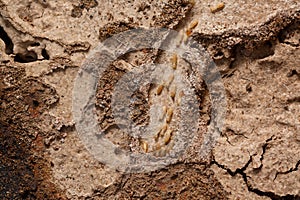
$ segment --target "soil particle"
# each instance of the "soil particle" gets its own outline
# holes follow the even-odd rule
[[[50,164],[43,155],[44,151],[43,138],[44,133],[38,128],[37,124],[40,119],[41,114],[58,100],[54,89],[34,78],[25,77],[25,69],[7,66],[0,66],[0,92],[1,97],[0,114],[0,175],[1,179],[0,184],[0,195],[2,199],[64,199],[59,190],[49,181],[50,173]]]
[[[99,188],[96,192],[96,198],[104,199],[107,198],[121,198],[130,199],[134,198],[141,199],[199,199],[227,199],[228,193],[224,191],[222,187],[214,177],[213,172],[204,165],[198,164],[189,165],[181,164],[176,164],[176,165],[168,167],[160,171],[153,172],[148,174],[135,174],[123,176],[122,180],[107,188]]]

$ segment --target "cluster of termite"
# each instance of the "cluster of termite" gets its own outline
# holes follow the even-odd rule
[[[171,58],[171,66],[173,70],[173,73],[168,77],[168,81],[164,83],[157,86],[155,91],[158,96],[162,94],[163,90],[166,90],[173,103],[171,106],[162,106],[162,112],[163,114],[160,120],[164,120],[163,124],[153,137],[154,145],[150,146],[148,142],[143,139],[140,143],[142,148],[145,153],[152,152],[156,156],[160,157],[164,156],[173,148],[174,144],[173,140],[175,132],[172,128],[170,124],[172,120],[173,113],[176,109],[175,108],[181,104],[181,100],[184,95],[184,91],[179,91],[177,94],[177,89],[175,84],[172,84],[174,79],[174,73],[178,66],[178,58],[177,54],[173,54]],[[180,32],[177,47],[187,42],[189,37],[192,35],[193,31],[198,25],[198,21],[196,20],[190,23],[187,28]],[[215,13],[221,11],[226,5],[222,2],[210,7],[211,13]],[[189,4],[190,2],[193,7],[196,1],[193,0],[189,0]]]
[[[165,91],[172,102],[172,104],[168,106],[164,105],[161,109],[162,109],[161,113],[163,114],[159,117],[159,121],[163,124],[159,129],[153,136],[153,145],[150,147],[149,143],[145,141],[140,142],[145,153],[152,152],[154,155],[159,157],[164,156],[173,148],[174,144],[173,138],[175,133],[170,124],[173,118],[175,107],[174,108],[175,102],[180,103],[181,96],[176,94],[176,87],[174,83],[174,79],[175,77],[174,73],[171,73],[165,82],[157,85],[155,89],[155,95],[158,96],[162,95],[163,91]],[[178,55],[174,54],[171,59],[172,64],[171,65],[173,72],[177,67],[177,56]]]
[[[153,138],[154,144],[150,145],[147,141],[143,140],[142,139],[140,143],[142,148],[145,153],[153,152],[154,155],[160,157],[165,156],[173,148],[174,144],[174,137],[176,131],[172,128],[171,124],[174,114],[173,112],[176,110],[176,106],[179,106],[184,95],[184,91],[179,91],[174,82],[175,74],[176,69],[177,71],[178,65],[178,56],[175,52],[170,59],[171,63],[172,72],[164,83],[158,84],[155,90],[155,95],[160,96],[164,90],[165,90],[172,103],[168,106],[164,105],[162,107],[162,116],[158,119],[164,123],[154,135]],[[178,42],[177,46],[182,44],[182,43],[187,41],[188,37],[190,37],[194,28],[198,25],[198,21],[192,21],[189,25],[185,30],[180,33],[179,44]]]

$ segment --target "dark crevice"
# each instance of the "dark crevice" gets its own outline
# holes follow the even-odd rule
[[[70,68],[73,69],[71,68],[76,68],[79,66],[65,65],[64,66],[57,68],[51,69],[51,71],[45,73],[44,75],[50,75],[48,74],[63,72]]]
[[[272,136],[266,140],[264,145],[262,147],[263,152],[262,153],[260,158],[261,164],[258,168],[254,169],[255,170],[260,170],[263,166],[262,162],[264,158],[264,155],[269,144],[268,142],[272,140],[273,138],[273,136]]]
[[[296,96],[298,97],[291,98],[287,100],[287,103],[291,103],[300,102],[300,96]]]
[[[298,31],[298,35],[300,31],[299,26],[300,28],[300,22],[298,21],[296,21],[296,22],[290,25],[281,31],[280,32],[278,36],[278,38],[279,42],[285,44],[289,45],[293,47],[297,47],[299,46],[299,42],[298,44],[290,42],[286,39],[288,39],[294,36]]]
[[[224,136],[226,137],[226,141],[232,146],[234,146],[230,141],[228,136],[225,134]]]
[[[299,47],[299,45],[298,44],[294,44],[290,42],[286,42],[288,41],[284,42],[281,43],[288,45],[292,47]]]
[[[21,30],[14,25],[11,21],[6,18],[2,16],[2,15],[0,11],[0,16],[4,21],[4,22],[8,28],[9,27],[19,35],[29,35],[29,36],[34,38],[34,40],[43,41],[48,41],[52,43],[58,44],[60,46],[66,48],[71,47],[73,47],[69,45],[57,40],[48,38],[47,37],[43,37],[32,34],[26,31]],[[0,34],[2,34],[1,28],[3,29],[0,25]],[[10,40],[12,45],[13,45],[12,40],[8,37]],[[13,50],[13,46],[9,49],[11,49]],[[11,52],[13,53],[13,51]]]
[[[198,41],[202,44],[204,48],[208,48],[209,44],[218,44],[219,48],[232,49],[238,47],[247,54],[248,54],[252,57],[260,59],[274,54],[274,49],[277,39],[282,32],[284,30],[288,27],[297,22],[298,18],[300,14],[300,10],[292,11],[294,10],[287,10],[279,13],[275,16],[263,24],[258,25],[250,27],[246,27],[239,30],[228,30],[224,32],[220,33],[209,34],[205,33],[195,33],[192,35],[194,40]],[[267,47],[267,51],[263,49]],[[254,34],[253,30],[256,30]]]
[[[34,107],[38,107],[39,106],[39,102],[37,100],[33,100],[32,103]]]
[[[62,125],[59,130],[61,132],[68,133],[74,131],[75,131],[75,125]]]
[[[300,77],[300,74],[296,71],[298,70],[293,69],[289,71],[287,75],[287,77],[291,77],[295,75],[299,77]]]
[[[44,59],[49,60],[50,58],[50,57],[47,51],[45,50],[47,49],[42,49],[41,54],[42,55]]]
[[[213,158],[212,164],[215,164],[220,168],[227,171],[231,176],[236,176],[234,175],[240,174],[243,178],[244,181],[247,186],[248,191],[252,192],[260,196],[263,196],[271,198],[273,200],[300,200],[300,196],[298,195],[290,195],[290,194],[282,196],[277,194],[273,192],[269,192],[263,191],[253,187],[252,186],[248,181],[248,177],[245,171],[249,165],[252,161],[252,157],[250,157],[250,158],[246,164],[241,168],[239,168],[234,171],[219,163]],[[298,168],[300,164],[300,160],[299,160],[296,165],[295,168],[293,168],[286,172],[284,172],[285,174],[290,172],[298,170]],[[263,149],[264,153],[267,146],[268,145],[264,145],[263,147],[264,151]],[[266,143],[267,142],[272,140],[272,136],[271,138],[267,139]]]
[[[271,198],[273,200],[300,200],[300,196],[296,195],[289,195],[281,196],[276,194],[272,192],[268,192],[262,191],[256,188],[254,188],[250,185],[249,184],[248,182],[247,184],[247,178],[245,173],[243,174],[242,174],[244,181],[245,181],[249,191],[252,192],[253,192],[260,196],[265,196]]]
[[[286,171],[282,172],[277,172],[274,179],[275,180],[279,174],[286,174],[290,173],[294,171],[297,171],[299,167],[300,163],[300,159],[296,164],[295,167],[292,168]]]
[[[35,52],[31,51],[27,51],[25,54],[21,54],[21,53],[16,54],[15,58],[14,59],[15,62],[26,63],[33,62],[37,60],[37,54]]]
[[[226,132],[227,132],[231,133],[236,136],[241,136],[247,139],[250,139],[246,136],[244,135],[246,134],[239,132],[237,132],[232,129],[228,127],[226,127]]]
[[[5,44],[5,53],[8,54],[12,54],[13,52],[13,48],[14,46],[12,41],[6,32],[4,31],[3,27],[0,26],[0,37],[3,41]]]
[[[250,56],[251,57],[254,59],[261,59],[274,55],[275,51],[275,40],[268,40],[262,43],[263,44],[258,45],[251,51]]]
[[[235,56],[231,56],[231,58],[230,62],[228,66],[228,69],[223,73],[222,74],[222,78],[229,78],[234,75],[235,71],[237,70],[238,66],[237,64],[240,58],[240,56],[238,56],[242,53],[240,53],[241,49],[239,46],[240,45],[237,45],[233,47],[231,51],[233,53],[230,55],[237,55]]]
[[[31,42],[29,46],[34,47],[40,46],[40,43],[38,42],[32,42],[32,44]]]
[[[242,133],[238,133],[231,129],[232,128],[226,127],[226,130],[223,132],[221,132],[221,136],[225,137],[227,142],[232,146],[234,146],[230,141],[229,136],[233,135],[236,136],[240,136],[245,138],[246,139],[250,139]],[[229,133],[230,135],[228,135]]]
[[[229,65],[229,70],[223,74],[222,73],[222,78],[230,78],[232,75],[233,77],[233,75],[236,70],[236,68],[231,68]]]
[[[40,42],[28,40],[19,44],[19,47],[23,50],[17,53],[16,54],[14,60],[15,62],[26,63],[38,61],[43,60],[49,60],[50,58],[49,54],[48,53],[45,48],[42,48],[41,51],[42,59],[39,59],[38,56],[39,53],[37,53],[33,50],[29,50],[29,48],[36,48],[37,46],[38,50],[41,45],[41,43]]]
[[[213,158],[212,163],[212,164],[216,164],[218,167],[223,169],[227,171],[231,176],[235,176],[236,174],[240,174],[244,173],[244,172],[250,164],[252,161],[252,156],[250,156],[250,158],[246,164],[241,168],[238,168],[234,171],[233,171],[225,166],[226,165],[223,165],[219,163],[214,159],[216,158]]]

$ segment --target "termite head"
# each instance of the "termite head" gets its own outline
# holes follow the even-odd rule
[[[191,36],[192,32],[192,30],[191,29],[187,29],[186,32],[186,34],[189,38]]]

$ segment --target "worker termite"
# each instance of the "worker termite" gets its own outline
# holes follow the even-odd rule
[[[169,92],[170,96],[172,99],[174,101],[176,93],[176,87],[174,86],[173,88],[172,86]]]
[[[165,149],[161,149],[159,152],[159,155],[157,156],[162,157],[166,155],[166,150]]]
[[[171,59],[171,60],[172,67],[175,71],[177,67],[177,63],[178,57],[177,59],[177,54],[173,54],[172,58]]]
[[[162,121],[163,120],[165,116],[167,111],[167,107],[165,106],[163,106],[163,111],[159,118],[159,121]]]
[[[145,153],[149,152],[148,151],[148,148],[149,146],[147,142],[146,141],[142,141],[142,147]]]
[[[169,108],[166,114],[166,122],[169,123],[171,122],[173,114],[173,109],[171,108]]]
[[[164,85],[160,85],[157,87],[156,94],[159,95],[160,95],[164,87]]]
[[[159,150],[155,152],[154,151],[154,155],[158,157],[162,157],[165,156],[166,152],[165,154],[165,150],[161,149]]]
[[[180,97],[183,97],[185,95],[184,92],[185,91],[181,91],[179,94]]]
[[[189,0],[189,2],[193,7],[195,4],[195,0]]]
[[[164,124],[154,136],[154,140],[157,142],[159,138],[159,137],[163,137],[164,134],[168,128],[168,125],[166,124]]]
[[[186,31],[186,35],[189,37],[192,33],[193,29],[198,25],[198,21],[192,21],[190,25],[188,27]]]
[[[163,106],[163,114],[166,114],[167,110],[167,107],[165,106]]]
[[[178,96],[177,99],[177,103],[176,101],[177,105],[178,107],[181,103],[182,97],[184,96],[184,92],[182,91],[180,91]]]
[[[164,134],[168,128],[168,125],[166,124],[164,124],[161,129],[160,134],[161,137],[165,136],[164,135]]]
[[[157,151],[161,149],[161,146],[158,142],[154,147],[154,149],[152,150]]]
[[[168,88],[170,86],[174,79],[174,74],[171,74],[168,79],[167,86]]]
[[[168,129],[165,134],[164,140],[164,144],[167,145],[171,140],[172,135],[173,131],[174,130]]]
[[[156,133],[154,136],[155,143],[156,142],[157,142],[159,138],[161,130],[161,129],[157,132]]]
[[[168,145],[166,150],[169,151],[171,151],[173,149],[174,145],[174,141],[170,141],[170,143]]]
[[[211,13],[215,13],[222,10],[222,8],[223,10],[225,6],[224,2],[222,2],[213,7],[210,7],[210,9]]]
[[[198,21],[196,20],[194,21],[192,21],[189,26],[189,29],[193,29],[198,25]]]
[[[175,46],[179,47],[184,41],[184,44],[187,40],[187,37],[185,33],[182,31],[180,31],[179,34],[179,41],[177,45]]]

